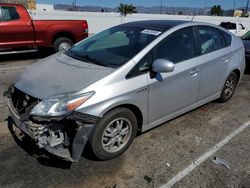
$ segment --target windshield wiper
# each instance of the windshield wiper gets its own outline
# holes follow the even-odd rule
[[[70,49],[67,53],[67,55],[75,59],[89,63],[98,65],[102,66],[106,66],[95,59],[93,58],[92,58],[88,55],[79,55],[75,53],[73,53]]]
[[[97,65],[103,66],[107,66],[106,65],[101,63],[95,59],[90,57],[89,55],[85,55],[81,57],[86,60],[88,60],[86,61]]]

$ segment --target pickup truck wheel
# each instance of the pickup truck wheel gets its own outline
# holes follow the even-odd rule
[[[54,50],[57,52],[62,52],[64,53],[70,49],[73,45],[73,41],[68,38],[64,37],[59,37],[61,38],[57,38],[55,41],[53,47],[54,45]]]
[[[90,139],[90,145],[95,156],[101,160],[107,160],[115,157],[123,153],[129,147],[133,140],[136,134],[137,130],[137,121],[136,117],[133,112],[126,108],[118,108],[109,112],[102,117],[98,122],[92,135]]]

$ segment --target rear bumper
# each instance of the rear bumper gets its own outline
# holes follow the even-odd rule
[[[25,120],[19,116],[12,104],[11,100],[9,98],[8,103],[9,111],[15,126],[19,129],[26,135],[33,139],[41,149],[44,149],[48,152],[56,156],[68,161],[77,162],[80,158],[86,144],[94,129],[95,125],[99,118],[79,113],[74,113],[69,116],[57,120],[53,119],[50,120],[48,117],[39,121]],[[75,125],[69,125],[64,123],[67,122],[75,122]]]

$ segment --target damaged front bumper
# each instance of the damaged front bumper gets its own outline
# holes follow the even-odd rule
[[[12,103],[11,99],[9,99],[8,102],[9,111],[12,118],[16,127],[20,129],[23,133],[29,136],[34,140],[35,140],[40,149],[42,148],[54,155],[69,161],[75,162],[79,161],[80,158],[86,144],[99,118],[99,117],[94,116],[78,112],[74,112],[66,116],[62,117],[46,117],[30,116],[26,115],[24,116],[20,116],[15,109]]]

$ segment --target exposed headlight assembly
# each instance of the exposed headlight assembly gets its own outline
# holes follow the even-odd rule
[[[90,92],[79,95],[68,95],[66,94],[54,96],[45,100],[42,101],[35,106],[32,110],[30,114],[30,115],[41,116],[59,116],[64,115],[74,110],[84,103],[91,97],[93,96],[95,92]]]

